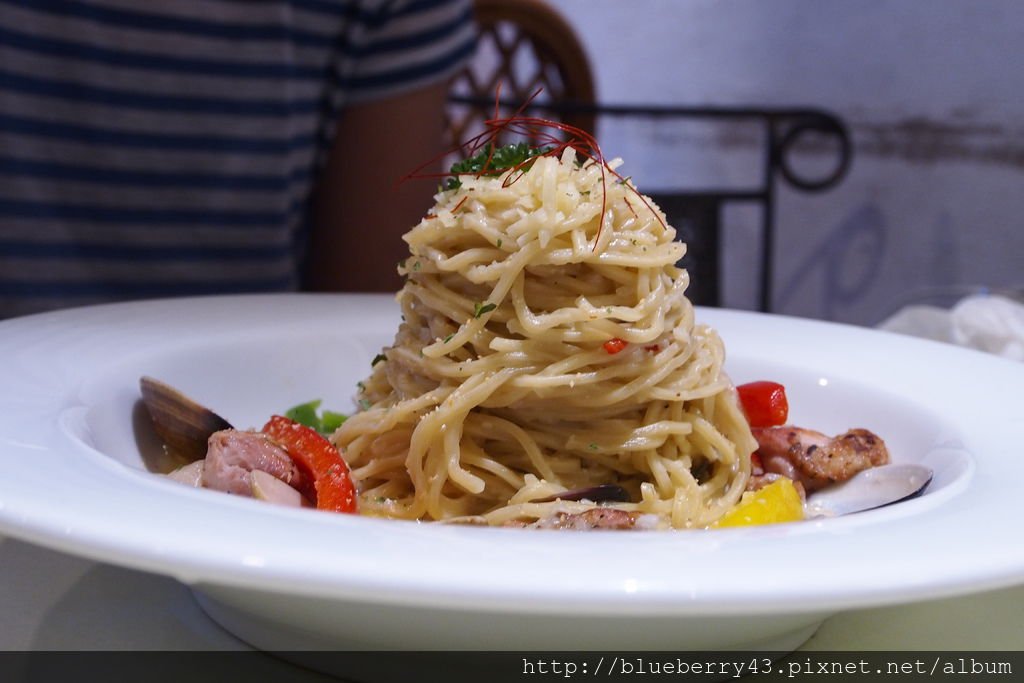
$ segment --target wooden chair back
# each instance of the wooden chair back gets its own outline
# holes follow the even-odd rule
[[[466,67],[453,81],[447,115],[447,136],[453,148],[485,129],[482,122],[494,116],[494,102],[500,85],[501,100],[509,105],[502,113],[508,114],[540,90],[532,104],[555,106],[553,110],[541,110],[538,114],[594,133],[595,92],[590,63],[574,30],[558,12],[542,0],[475,0],[474,8],[479,34],[475,54]],[[582,111],[573,111],[573,107],[582,107]]]

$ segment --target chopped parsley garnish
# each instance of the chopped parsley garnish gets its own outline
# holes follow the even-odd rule
[[[362,410],[369,410],[371,406],[371,402],[367,399],[361,399],[357,402]]]
[[[371,362],[371,367],[373,367],[380,362],[386,361],[387,360],[384,354],[380,353],[375,356]]]
[[[493,303],[478,303],[480,302],[474,304],[474,318],[480,318],[484,314],[489,312],[495,309],[497,305]]]
[[[445,190],[453,190],[462,186],[459,175],[497,176],[514,168],[528,170],[530,165],[525,162],[553,151],[553,147],[533,147],[524,141],[496,148],[492,142],[473,157],[457,162],[451,166],[450,171],[453,177],[447,179],[445,183]]]
[[[448,343],[454,337],[454,333],[450,333],[443,339],[443,343]]]

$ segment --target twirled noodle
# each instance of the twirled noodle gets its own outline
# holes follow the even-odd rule
[[[594,507],[587,501],[534,502],[567,490],[612,483],[629,491],[631,501],[613,507],[656,515],[663,527],[706,527],[736,503],[745,489],[755,444],[723,367],[723,345],[714,330],[695,324],[693,308],[685,295],[688,274],[675,266],[686,249],[655,205],[598,162],[578,162],[570,149],[559,157],[539,157],[529,170],[497,177],[463,178],[461,188],[438,193],[435,209],[405,236],[413,255],[399,268],[408,278],[398,297],[405,320],[362,388],[363,411],[350,418],[333,437],[353,469],[364,513],[409,519],[440,520],[476,516],[491,524],[532,521]]]

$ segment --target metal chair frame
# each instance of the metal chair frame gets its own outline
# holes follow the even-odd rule
[[[690,299],[705,305],[721,306],[721,228],[724,208],[733,203],[758,204],[762,211],[758,309],[767,312],[773,310],[774,260],[777,227],[775,214],[778,187],[783,184],[804,192],[820,192],[835,186],[846,175],[852,160],[852,145],[847,127],[835,114],[816,108],[737,106],[651,106],[596,104],[590,65],[573,29],[557,12],[540,0],[476,0],[475,6],[482,39],[493,39],[503,59],[498,69],[482,84],[469,67],[457,80],[449,100],[449,130],[453,140],[461,141],[474,123],[492,118],[495,106],[494,94],[502,83],[500,110],[511,112],[530,101],[527,112],[536,112],[594,133],[600,117],[643,118],[659,120],[754,121],[763,129],[760,180],[755,186],[739,188],[684,189],[651,194],[674,226],[695,225],[687,237],[688,253],[682,264],[691,272]],[[796,171],[790,157],[801,139],[810,132],[832,138],[838,156],[831,172],[821,178],[805,178]],[[525,80],[513,71],[515,52],[525,47],[532,50],[541,69]],[[544,100],[529,100],[538,87],[551,86]],[[512,42],[500,34],[502,24],[512,26]]]

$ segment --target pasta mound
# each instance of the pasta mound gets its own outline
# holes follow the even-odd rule
[[[385,349],[359,394],[365,409],[347,420],[333,437],[351,466],[364,513],[405,519],[448,520],[470,517],[491,524],[525,523],[593,508],[594,502],[546,500],[563,491],[614,483],[627,490],[630,500],[609,506],[655,517],[660,527],[707,527],[737,503],[746,485],[755,444],[723,367],[724,348],[714,330],[695,323],[693,307],[685,295],[689,276],[676,265],[686,250],[658,208],[607,166],[588,160],[579,164],[572,149],[559,156],[540,156],[530,166],[495,177],[464,177],[460,188],[439,192],[434,209],[405,236],[412,255],[399,268],[408,278],[398,297],[404,317],[392,346]]]

